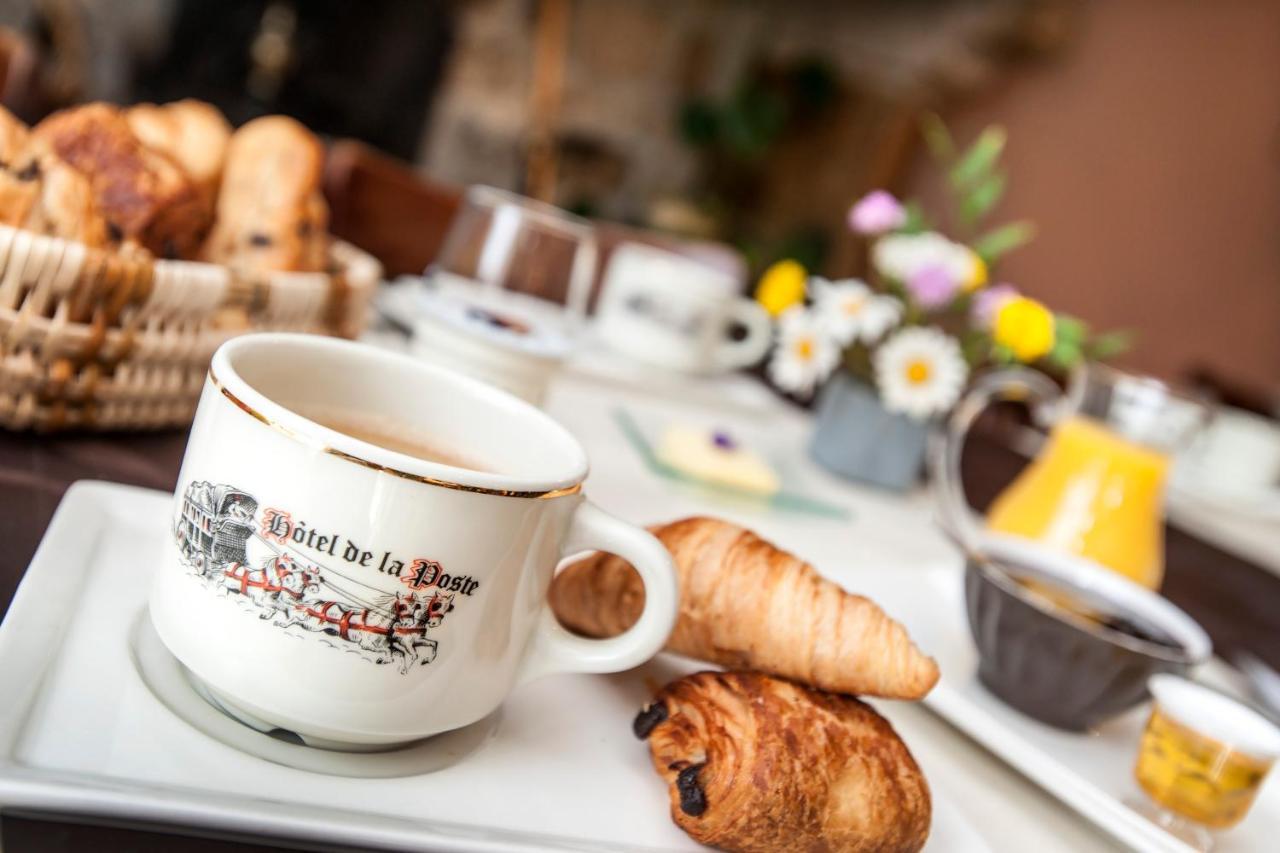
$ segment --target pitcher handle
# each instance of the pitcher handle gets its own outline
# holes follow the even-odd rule
[[[1045,413],[1063,400],[1063,393],[1055,383],[1044,374],[1027,368],[1017,367],[998,370],[981,376],[952,412],[944,430],[935,432],[930,452],[930,464],[934,495],[940,522],[964,548],[978,550],[982,524],[968,504],[963,487],[960,464],[967,434],[978,416],[992,403],[1004,401],[1024,402],[1038,421],[1050,421],[1054,417]]]

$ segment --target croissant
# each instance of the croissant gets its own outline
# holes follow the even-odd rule
[[[820,576],[809,564],[729,522],[696,516],[650,529],[671,552],[680,581],[680,613],[667,650],[730,668],[748,668],[787,677],[826,691],[904,699],[920,699],[939,679],[936,663],[917,649],[903,627],[867,598],[848,593]],[[586,636],[603,637],[617,635],[634,623],[643,609],[643,585],[630,565],[615,555],[597,554],[570,565],[555,577],[549,594],[553,609],[563,625]]]
[[[852,697],[827,694],[754,672],[702,672],[671,682],[635,720],[635,734],[648,740],[653,765],[669,786],[672,820],[699,843],[733,851],[919,851],[931,827],[931,802],[928,786],[910,753],[889,724],[869,706]]]

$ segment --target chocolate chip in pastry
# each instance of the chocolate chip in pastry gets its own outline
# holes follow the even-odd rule
[[[648,741],[653,765],[668,785],[672,820],[698,842],[729,851],[770,853],[783,850],[864,852],[917,851],[926,843],[932,817],[929,787],[909,751],[887,721],[857,698],[819,692],[784,680],[753,672],[700,672],[667,684],[635,720],[634,733]]]

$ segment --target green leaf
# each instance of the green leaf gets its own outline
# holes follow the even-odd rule
[[[983,131],[951,171],[950,178],[953,186],[958,189],[965,189],[981,182],[992,170],[998,162],[1006,141],[1006,132],[1002,127],[992,125]]]
[[[940,163],[949,163],[955,158],[955,144],[949,131],[942,119],[935,113],[929,112],[921,115],[921,131],[927,147],[934,159]]]
[[[970,329],[964,332],[960,340],[962,355],[971,368],[980,364],[991,355],[992,343],[988,334],[982,331]]]
[[[919,202],[912,200],[905,204],[906,217],[904,223],[898,230],[904,233],[919,233],[930,229],[929,223]]]
[[[973,242],[972,249],[989,265],[994,264],[1000,257],[1030,241],[1035,236],[1035,227],[1030,221],[1021,220],[1006,224],[986,233]]]
[[[984,218],[999,201],[1007,187],[1007,176],[1002,172],[994,172],[972,190],[967,193],[961,202],[960,213],[962,220],[971,225],[976,224]]]
[[[1079,363],[1083,355],[1082,349],[1078,343],[1068,340],[1060,339],[1055,342],[1054,346],[1047,356],[1047,360],[1052,364],[1065,370],[1069,369]]]
[[[1088,325],[1083,321],[1070,315],[1058,314],[1055,318],[1055,341],[1069,343],[1078,348],[1083,344],[1088,335]]]
[[[1012,350],[1004,345],[997,343],[993,343],[991,352],[992,356],[992,361],[997,364],[1006,365],[1016,363],[1017,360]]]
[[[1089,358],[1096,360],[1104,360],[1115,356],[1131,348],[1135,335],[1131,330],[1116,330],[1099,335],[1092,339],[1087,346]]]

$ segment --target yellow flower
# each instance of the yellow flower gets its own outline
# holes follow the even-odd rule
[[[755,295],[756,300],[764,307],[769,314],[776,317],[789,308],[804,301],[807,273],[804,267],[796,261],[788,259],[774,263],[765,271],[758,284]]]
[[[1054,315],[1041,302],[1025,297],[1019,296],[1006,300],[997,311],[992,333],[995,342],[1008,348],[1019,361],[1030,362],[1045,355],[1054,347]]]
[[[970,293],[986,285],[989,279],[989,271],[985,262],[977,253],[967,249],[970,263],[969,273],[962,282],[964,292]]]

